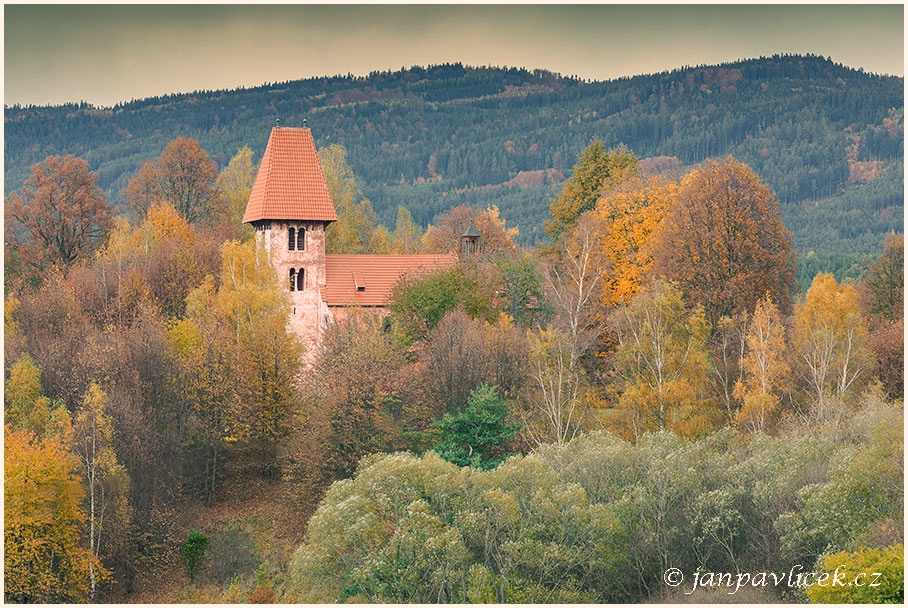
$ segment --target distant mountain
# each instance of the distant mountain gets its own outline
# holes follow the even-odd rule
[[[138,100],[108,108],[79,105],[5,108],[5,191],[18,190],[33,164],[52,154],[73,154],[86,158],[112,202],[144,161],[155,158],[171,140],[180,135],[197,139],[221,167],[245,144],[260,158],[274,122],[287,126],[311,126],[318,146],[343,143],[360,185],[384,223],[392,228],[398,204],[406,205],[423,226],[454,204],[498,205],[509,225],[519,225],[522,241],[529,243],[545,238],[541,227],[551,201],[584,148],[596,137],[612,148],[624,143],[651,167],[689,167],[707,158],[730,155],[749,164],[777,194],[801,258],[843,276],[858,271],[881,247],[885,233],[903,230],[904,80],[851,69],[823,57],[784,55],[592,83],[537,70],[474,67],[452,64],[372,74],[366,77],[324,77],[229,91],[206,91]]]

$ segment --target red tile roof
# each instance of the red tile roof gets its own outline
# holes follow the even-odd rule
[[[284,220],[336,221],[337,217],[318,158],[311,131],[305,128],[276,127],[272,131],[254,183],[243,219],[244,224],[263,219]]]
[[[387,306],[390,302],[392,291],[399,280],[404,277],[417,277],[435,270],[449,268],[456,263],[457,259],[454,255],[373,255],[329,254],[325,256],[326,266],[326,285],[322,291],[322,299],[329,306]]]

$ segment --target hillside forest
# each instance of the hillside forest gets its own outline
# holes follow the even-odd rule
[[[798,282],[805,291],[817,272],[831,272],[838,281],[857,278],[880,252],[886,235],[903,227],[904,80],[867,73],[812,55],[775,55],[711,66],[687,66],[671,71],[595,83],[543,71],[450,64],[373,73],[363,77],[345,75],[277,83],[229,91],[203,91],[124,102],[108,109],[81,103],[50,107],[5,107],[5,193],[19,190],[35,165],[49,156],[73,155],[87,160],[110,204],[119,213],[131,213],[122,192],[141,166],[159,156],[170,142],[180,136],[197,140],[221,171],[241,147],[249,146],[258,163],[273,125],[311,127],[319,149],[341,144],[379,223],[392,229],[401,204],[424,231],[452,207],[464,204],[477,209],[497,207],[522,247],[547,241],[548,202],[560,192],[584,148],[597,139],[610,149],[628,146],[647,170],[685,173],[705,159],[731,156],[749,165],[776,194],[784,223],[792,232]]]
[[[6,195],[4,207],[4,600],[8,603],[304,603],[903,602],[904,484],[904,257],[902,228],[885,233],[845,275],[825,271],[819,253],[802,263],[781,195],[748,160],[723,152],[660,165],[619,140],[587,139],[551,194],[535,202],[546,209],[531,240],[496,204],[452,198],[424,224],[405,202],[380,211],[344,144],[322,141],[317,151],[339,219],[326,232],[328,253],[453,253],[470,225],[480,232],[477,251],[450,268],[398,283],[386,311],[363,309],[328,327],[317,350],[308,353],[287,329],[290,295],[242,218],[256,174],[254,142],[240,144],[227,159],[216,160],[201,140],[180,134],[132,170],[111,198],[95,163],[78,154],[46,153]],[[901,180],[900,146],[863,186],[847,186],[834,199],[856,217],[901,218],[901,205],[880,194]],[[110,120],[125,108],[110,112],[69,108],[73,120]],[[816,62],[833,71],[840,68],[815,57],[741,64],[747,67]],[[884,111],[901,142],[901,100],[896,112]],[[871,190],[885,206],[858,215]],[[361,112],[371,103],[351,98],[338,111]],[[6,116],[49,113],[60,109],[18,108]],[[473,103],[519,103],[522,94]],[[484,70],[466,71],[482,92]],[[843,69],[842,77],[885,80]],[[818,584],[844,575],[853,585]]]

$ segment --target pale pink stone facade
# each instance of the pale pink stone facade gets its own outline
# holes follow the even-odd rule
[[[291,302],[291,314],[288,320],[288,329],[299,336],[310,356],[315,352],[322,332],[329,321],[330,314],[322,299],[321,292],[325,285],[325,222],[290,221],[286,220],[264,220],[255,223],[257,243],[263,246],[278,276],[279,284],[289,291]],[[294,228],[295,235],[300,230],[304,231],[304,239],[295,239],[293,251],[289,247],[289,229]],[[295,275],[303,270],[303,281],[298,281]],[[294,272],[295,280],[291,290],[291,268]],[[297,243],[305,245],[301,251]]]

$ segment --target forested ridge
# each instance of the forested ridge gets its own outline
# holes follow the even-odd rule
[[[840,278],[856,275],[881,248],[884,234],[901,228],[903,220],[903,79],[863,73],[818,56],[782,55],[593,83],[546,72],[449,64],[373,73],[366,77],[339,76],[301,80],[230,91],[205,91],[130,101],[108,109],[81,105],[5,108],[6,192],[19,188],[32,165],[49,155],[72,154],[86,158],[112,204],[142,163],[157,156],[177,135],[196,139],[221,168],[244,145],[260,158],[272,125],[301,126],[306,119],[319,147],[342,143],[361,186],[383,224],[392,226],[399,204],[408,208],[417,224],[426,228],[450,207],[465,203],[478,207],[497,206],[509,225],[518,227],[522,244],[543,241],[548,204],[569,174],[581,151],[595,138],[610,148],[623,144],[655,168],[688,167],[708,158],[730,155],[750,165],[777,194],[800,257],[813,251],[813,269],[833,271]],[[798,277],[809,283],[806,269]]]
[[[308,120],[357,116],[342,142],[330,128],[316,151],[338,219],[324,230],[327,254],[456,254],[459,263],[422,275],[400,279],[384,309],[346,309],[308,346],[288,329],[292,292],[306,287],[276,271],[252,228],[241,223],[257,173],[257,153],[238,136],[236,152],[197,138],[156,130],[114,193],[91,149],[66,155],[35,139],[40,158],[4,200],[4,601],[14,603],[202,603],[355,602],[904,602],[904,239],[890,188],[901,188],[901,157],[885,157],[882,142],[902,139],[901,105],[844,128],[848,184],[833,198],[788,201],[754,166],[721,152],[717,159],[640,153],[603,126],[624,124],[615,115],[560,117],[564,150],[577,143],[574,161],[554,154],[535,169],[451,168],[475,152],[477,160],[548,155],[536,142],[550,131],[517,129],[524,114],[501,110],[537,97],[573,99],[578,105],[589,86],[629,119],[650,102],[659,78],[681,82],[686,96],[734,95],[746,68],[779,74],[759,81],[811,87],[793,76],[821,65],[844,82],[808,95],[846,94],[853,82],[890,83],[816,58],[779,57],[610,83],[584,83],[543,73],[448,67],[283,84],[243,92],[198,94],[128,104],[109,111],[88,108],[7,109],[13,115],[72,114],[74,119],[113,121],[118,112],[168,112],[191,101],[297,87],[329,92]],[[421,129],[435,136],[427,115],[463,120],[440,152],[379,188],[380,177],[362,178],[354,162],[371,136],[385,171],[396,157],[415,157],[425,138],[382,139],[384,133]],[[821,157],[837,130],[819,132],[791,118],[791,132]],[[542,209],[533,239],[505,212],[531,200]],[[792,146],[762,158],[804,169]],[[627,105],[629,83],[651,98]],[[475,181],[509,178],[505,187]]]

